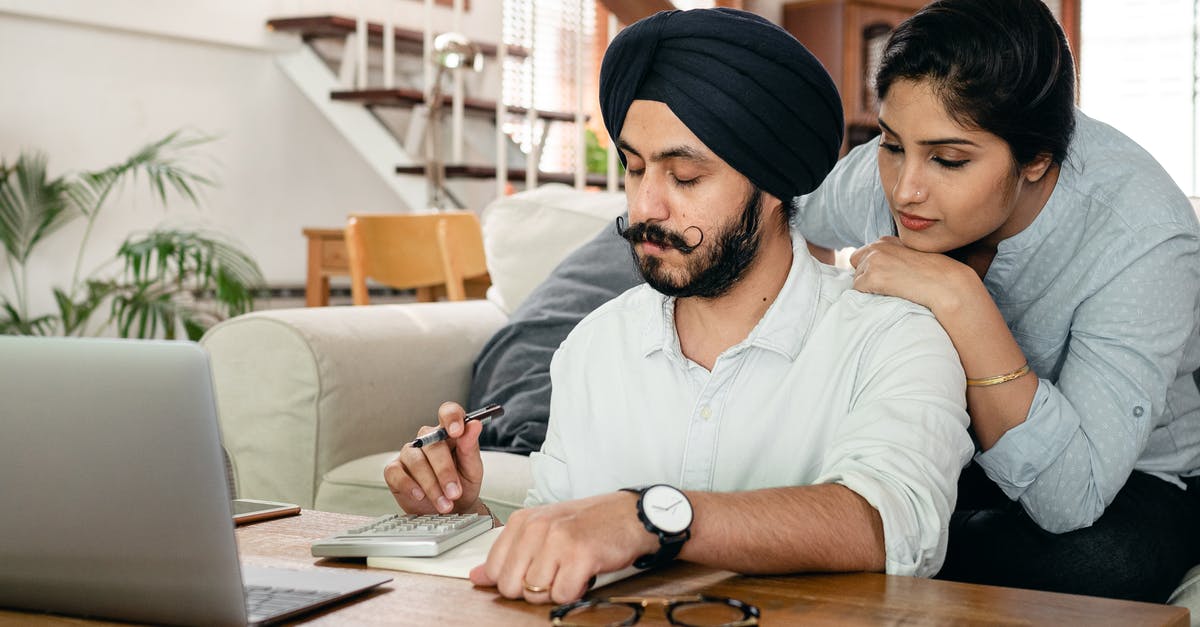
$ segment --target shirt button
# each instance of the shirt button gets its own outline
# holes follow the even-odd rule
[[[1134,417],[1140,417],[1144,415],[1144,410],[1142,406],[1134,406],[1132,413]]]
[[[708,406],[704,406],[701,410],[700,414],[703,419],[707,420],[711,419],[712,415],[712,409]]]

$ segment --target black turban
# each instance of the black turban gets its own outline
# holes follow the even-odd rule
[[[843,134],[843,114],[838,90],[819,61],[790,34],[762,17],[743,11],[723,8],[661,12],[632,24],[619,33],[606,51],[600,74],[601,107],[605,124],[616,145],[631,101],[641,99],[663,102],[714,153],[760,188],[782,200],[809,193],[820,184],[837,160]]]

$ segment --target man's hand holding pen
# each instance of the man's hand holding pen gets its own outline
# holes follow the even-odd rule
[[[494,586],[507,598],[523,598],[533,603],[564,602],[579,598],[586,591],[595,575],[628,567],[636,557],[655,551],[659,541],[638,521],[637,495],[622,491],[516,511],[493,546],[485,563],[471,570],[470,581],[481,586]],[[479,447],[482,420],[504,413],[500,406],[488,406],[468,414],[456,403],[448,402],[439,407],[438,426],[421,427],[417,438],[403,447],[399,455],[385,467],[385,479],[398,504],[405,512],[418,514],[475,513],[491,515],[479,498],[484,469]]]
[[[417,447],[412,441],[402,448],[400,454],[385,467],[384,477],[396,501],[405,512],[422,514],[443,513],[488,513],[478,498],[484,470],[479,447],[479,438],[482,428],[481,419],[467,420],[468,416],[460,405],[448,401],[439,408],[437,427],[427,426],[420,429],[418,436],[429,444]],[[440,435],[425,438],[435,433],[444,428],[445,440]],[[498,415],[502,410],[492,410],[488,415]]]

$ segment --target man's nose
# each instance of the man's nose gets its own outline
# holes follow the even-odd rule
[[[647,172],[641,178],[632,188],[627,185],[627,190],[631,223],[651,221],[664,221],[669,217],[670,213],[664,182],[658,177]]]

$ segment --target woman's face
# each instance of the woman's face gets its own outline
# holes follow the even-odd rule
[[[949,114],[927,81],[900,80],[893,83],[880,105],[879,174],[901,241],[911,248],[928,252],[946,252],[979,241],[993,246],[1029,226],[1044,204],[1054,184],[1047,190],[1038,185],[1050,164],[1049,158],[1038,158],[1028,166],[1018,167],[1006,142],[989,132],[960,125]]]

